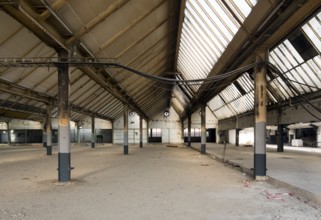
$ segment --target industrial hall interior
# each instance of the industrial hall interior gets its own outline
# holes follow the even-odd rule
[[[321,19],[321,0],[62,0],[0,0],[0,219],[217,219],[321,219]]]

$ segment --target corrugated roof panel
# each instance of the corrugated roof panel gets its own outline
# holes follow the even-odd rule
[[[228,103],[237,98],[241,96],[241,94],[237,88],[236,88],[234,84],[232,84],[229,86],[220,93],[221,97],[223,98],[226,103]]]
[[[295,69],[285,74],[291,82],[291,83],[296,89],[300,91],[300,93],[304,93],[305,92],[304,85],[301,85],[305,83],[303,81],[300,76],[299,78],[298,75],[299,75],[297,70]],[[299,83],[294,83],[297,82]]]
[[[243,1],[237,0],[239,1],[231,0],[227,0],[226,2],[232,9],[234,13],[238,18],[240,20],[243,22],[250,12],[252,7],[256,4],[256,3],[257,2],[252,0],[251,2],[247,1]]]
[[[290,42],[290,41],[286,39],[281,45],[285,45],[284,46],[285,51],[284,52],[287,58],[289,59],[292,66],[296,66],[304,61],[297,51]]]
[[[225,105],[220,108],[214,111],[213,111],[216,117],[219,119],[227,118],[235,115],[236,114],[232,112],[227,105]]]
[[[320,22],[321,13],[319,13],[318,16],[316,16],[304,25],[303,24],[302,28],[307,36],[309,37],[311,41],[318,50],[320,54],[321,50],[321,20]]]
[[[277,99],[276,98],[271,91],[267,90],[267,95],[268,99],[267,103],[268,105],[271,104],[277,103]]]
[[[213,111],[217,110],[218,109],[224,105],[225,105],[224,100],[223,102],[222,98],[218,95],[216,96],[210,101],[208,103],[209,108]]]
[[[185,79],[190,79],[205,78],[209,73],[241,25],[241,24],[248,15],[256,3],[255,0],[250,1],[246,0],[232,1],[227,1],[224,3],[218,0],[212,1],[207,0],[201,1],[191,0],[187,0],[184,13],[185,17],[182,26],[182,31],[178,56],[177,68],[183,75]],[[193,84],[193,89],[197,89],[200,87]]]
[[[250,77],[248,73],[243,74],[241,77],[240,76],[237,80],[240,85],[241,85],[245,92],[247,92],[247,93],[253,90],[254,90],[254,83],[252,79]]]

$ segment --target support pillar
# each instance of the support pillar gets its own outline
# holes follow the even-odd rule
[[[284,152],[284,148],[283,133],[283,124],[279,124],[277,130],[278,128],[278,139],[277,152]]]
[[[147,135],[146,133],[147,140],[147,143],[149,143],[149,121],[150,120],[146,121],[146,131]]]
[[[80,144],[80,127],[77,123],[77,143]]]
[[[124,131],[123,129],[124,133],[124,155],[128,155],[128,105],[126,104],[124,104]]]
[[[9,126],[9,122],[6,123],[7,127],[7,137],[8,145],[11,145],[11,132]]]
[[[47,148],[47,140],[46,125],[46,117],[44,118],[43,131],[42,136],[43,148]]]
[[[188,113],[188,147],[191,147],[191,115],[192,114]]]
[[[46,134],[46,143],[47,155],[52,155],[52,133],[51,116],[51,106],[47,106],[46,121],[45,126],[46,124],[45,128]]]
[[[257,180],[266,180],[266,74],[266,70],[265,66],[260,65],[255,68],[255,98],[254,102],[255,110],[255,138],[254,159],[254,178]],[[257,62],[262,61],[268,61],[268,50],[261,50],[257,52]]]
[[[205,104],[201,106],[201,154],[205,154],[206,152],[206,106]]]
[[[91,135],[92,133],[91,137],[92,135],[91,140],[91,147],[94,148],[95,148],[95,117],[93,116],[91,116]]]
[[[184,131],[184,121],[181,117],[180,119],[181,123],[181,140],[183,144],[184,142],[184,136],[185,138]]]
[[[58,177],[59,181],[64,182],[70,180],[71,167],[70,165],[71,161],[70,148],[70,110],[69,97],[70,89],[69,68],[69,64],[59,64],[58,67]],[[58,50],[57,49],[59,61],[68,61],[68,52],[62,49]]]
[[[140,132],[140,148],[143,148],[143,119],[141,115],[140,118],[139,124]]]
[[[235,146],[239,146],[239,133],[241,129],[237,129],[239,128],[235,129],[236,134],[235,137],[236,138],[235,142]]]

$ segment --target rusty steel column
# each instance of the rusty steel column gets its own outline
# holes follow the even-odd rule
[[[124,131],[123,129],[124,133],[124,155],[128,155],[128,105],[126,104],[124,104]]]
[[[140,130],[140,148],[144,147],[143,146],[143,120],[142,116],[140,116],[140,120],[139,124]]]
[[[94,148],[95,148],[95,117],[93,116],[91,116],[91,131],[92,135],[91,140],[91,147]]]
[[[70,110],[69,97],[70,89],[69,68],[69,64],[59,64],[58,67],[58,177],[59,181],[64,182],[70,180],[70,173],[71,169],[70,162],[71,164],[70,149]],[[68,61],[68,51],[61,49],[57,50],[58,54],[59,61]]]
[[[47,106],[46,119],[45,129],[46,133],[46,143],[47,155],[52,155],[52,132],[51,115],[51,106]]]
[[[254,164],[254,178],[257,180],[266,180],[266,72],[267,70],[264,65],[260,65],[255,68],[255,98],[254,102],[255,114],[255,131]],[[257,62],[264,61],[268,61],[268,50],[264,49],[257,51],[257,55],[256,60]]]
[[[191,113],[188,113],[188,145],[190,148],[191,144]]]
[[[204,103],[201,107],[201,154],[205,154],[206,152],[206,106]]]

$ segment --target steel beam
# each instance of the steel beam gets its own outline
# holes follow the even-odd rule
[[[55,49],[59,48],[63,48],[68,51],[69,47],[64,38],[54,26],[44,20],[39,19],[39,14],[34,10],[29,2],[25,1],[17,1],[15,5],[7,4],[9,5],[0,4],[0,7],[6,12],[36,35],[40,40],[49,46]],[[123,94],[121,92],[117,87],[117,82],[113,80],[110,74],[105,70],[103,69],[104,75],[100,74],[101,75],[96,74],[93,68],[88,68],[84,67],[79,67],[79,69],[89,76],[94,81],[116,97],[118,99],[123,102],[128,102],[129,107],[141,115],[146,119],[148,119],[147,115],[140,109],[136,103],[131,100]],[[107,10],[102,16],[106,16],[110,13]],[[96,21],[92,24],[94,26],[97,24]],[[78,56],[78,59],[82,59],[83,57]],[[109,83],[107,79],[113,82]],[[126,1],[122,1],[123,3],[128,2]],[[70,42],[74,41],[72,39]]]
[[[238,31],[208,76],[218,75],[228,71],[233,70],[243,65],[246,65],[253,62],[253,55],[256,49],[262,45],[267,48],[273,47],[277,43],[281,41],[289,32],[298,26],[321,5],[321,1],[292,0],[294,1],[288,1],[284,4],[285,1],[258,1],[258,2],[244,22],[247,32],[244,27]],[[218,83],[203,84],[200,88],[198,93],[189,104],[187,109],[193,113],[197,110],[202,102],[207,102],[224,89],[218,86],[230,82],[236,79],[235,77],[231,77]],[[187,118],[187,110],[180,115],[183,119]],[[278,9],[281,11],[274,11]],[[212,88],[211,89],[207,91],[208,88]]]
[[[70,137],[70,106],[69,101],[70,83],[69,68],[68,64],[62,64],[58,66],[58,177],[59,181],[64,182],[69,181],[71,177],[71,172]],[[68,59],[68,51],[61,49],[57,51],[60,59]]]

